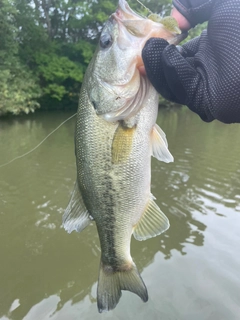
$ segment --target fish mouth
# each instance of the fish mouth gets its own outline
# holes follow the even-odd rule
[[[146,41],[151,37],[163,38],[171,44],[177,45],[182,41],[188,36],[188,32],[183,32],[179,34],[171,31],[166,31],[165,34],[162,31],[162,26],[161,22],[154,22],[147,17],[142,16],[133,11],[125,0],[119,0],[118,8],[115,13],[112,14],[111,17],[121,24],[133,35],[140,38],[143,38],[143,44],[142,49]],[[148,29],[150,34],[146,37],[146,29]]]
[[[113,23],[118,25],[118,31],[116,34],[116,44],[122,53],[123,54],[128,50],[131,58],[131,62],[125,65],[125,61],[120,59],[119,65],[118,66],[121,71],[126,70],[126,72],[120,72],[119,77],[114,79],[109,80],[105,74],[99,81],[99,83],[102,88],[107,94],[107,101],[104,108],[95,108],[97,114],[107,121],[114,122],[128,119],[136,115],[144,106],[144,100],[146,97],[151,85],[144,72],[141,72],[144,66],[141,54],[144,46],[147,40],[152,37],[160,37],[165,39],[170,43],[179,43],[178,39],[183,37],[182,35],[178,35],[166,29],[163,24],[151,20],[146,17],[142,17],[132,10],[125,0],[119,0],[118,10],[109,17]],[[115,110],[109,110],[111,105],[114,104]],[[118,59],[116,59],[116,64],[118,64]]]
[[[139,15],[131,9],[127,2],[124,0],[120,0],[119,3],[118,9],[111,15],[111,19],[113,19],[120,25],[127,29],[128,33],[132,35],[139,38],[143,38],[145,35],[144,25],[141,23],[148,21],[147,17],[144,17]],[[136,28],[136,24],[137,22],[137,26]],[[142,28],[139,27],[141,26]]]
[[[107,78],[103,79],[99,82],[102,88],[109,93],[109,96],[113,96],[118,105],[117,109],[106,112],[100,110],[96,110],[96,113],[108,122],[114,122],[128,119],[136,115],[143,106],[143,102],[146,96],[150,86],[150,83],[146,76],[140,72],[140,68],[144,65],[141,55],[137,53],[142,51],[138,48],[142,46],[142,39],[144,35],[129,31],[129,25],[133,25],[135,21],[142,21],[143,17],[140,16],[133,11],[125,0],[120,0],[118,9],[111,15],[110,19],[114,20],[118,24],[118,28],[122,33],[122,37],[126,42],[121,43],[121,40],[118,39],[118,46],[125,52],[125,45],[137,48],[136,55],[129,66],[128,70],[123,77],[113,80],[109,83]]]
[[[118,18],[123,19],[121,18],[130,19],[144,19],[146,18],[139,15],[131,9],[127,2],[124,0],[119,0],[118,7],[118,8],[115,13],[111,14],[116,18]]]
[[[149,89],[150,84],[146,76],[140,73],[140,68],[144,65],[142,58],[139,54],[136,54],[130,65],[128,70],[124,75],[124,76],[114,81],[109,82],[107,78],[103,79],[99,82],[102,88],[109,93],[109,96],[113,96],[118,105],[117,109],[108,112],[99,110],[96,110],[96,113],[108,122],[114,122],[128,119],[136,115],[143,106],[143,102]],[[137,48],[142,47],[140,44],[141,40],[144,36],[141,32],[137,34],[129,29],[129,25],[133,25],[135,21],[142,21],[144,18],[134,12],[125,0],[120,0],[118,8],[115,13],[112,14],[110,18],[118,24],[118,28],[122,33],[123,44],[118,38],[118,45],[124,52],[126,44],[128,47],[136,45]],[[133,39],[137,37],[137,41]]]

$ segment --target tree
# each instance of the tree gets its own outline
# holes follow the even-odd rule
[[[17,0],[17,9],[21,13],[16,21],[19,29],[21,29],[20,40],[20,56],[22,61],[31,68],[38,78],[42,89],[42,95],[40,101],[42,106],[46,105],[54,108],[59,107],[61,101],[61,107],[72,105],[76,106],[78,98],[80,85],[82,81],[84,73],[92,55],[95,47],[95,42],[88,39],[87,30],[90,30],[86,24],[88,13],[87,9],[89,5],[88,1],[85,2],[73,0],[50,0],[46,1],[34,0],[34,6],[32,1]]]
[[[20,54],[22,61],[31,68],[38,77],[41,85],[43,94],[40,100],[42,106],[49,105],[53,108],[57,107],[60,103],[69,106],[69,104],[77,105],[80,85],[83,79],[83,75],[95,49],[98,36],[104,23],[108,18],[111,13],[115,11],[118,1],[101,0],[97,1],[93,0],[84,1],[80,0],[34,0],[34,6],[32,0],[17,0],[17,8],[20,13],[17,20],[17,27],[21,28],[20,41]],[[158,0],[152,0],[150,9],[159,11],[166,10],[169,0],[160,5]],[[147,12],[138,2],[131,0],[130,5],[139,12]]]
[[[67,108],[72,105],[76,107],[80,88],[86,68],[95,50],[99,35],[104,23],[108,19],[109,15],[115,11],[118,1],[102,0],[0,0],[0,115],[11,112],[15,114],[32,111],[41,105],[42,108]],[[165,15],[170,14],[171,0],[142,0],[144,6],[140,5],[136,0],[129,0],[129,5],[138,13],[146,16],[150,12],[143,7],[147,6],[152,12],[157,13],[161,12]]]
[[[17,114],[23,111],[27,113],[33,110],[39,106],[38,102],[36,100],[40,95],[40,87],[36,84],[36,80],[30,70],[22,65],[18,55],[18,51],[19,45],[17,40],[18,36],[18,31],[16,27],[15,20],[18,13],[15,7],[7,0],[1,0],[0,4],[0,48],[0,115],[9,113]]]

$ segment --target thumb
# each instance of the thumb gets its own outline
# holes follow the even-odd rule
[[[144,47],[142,52],[142,56],[148,78],[157,91],[165,97],[171,100],[169,96],[169,89],[167,86],[166,80],[164,74],[162,60],[162,54],[165,48],[169,45],[167,41],[163,39],[159,38],[150,38],[146,43]]]

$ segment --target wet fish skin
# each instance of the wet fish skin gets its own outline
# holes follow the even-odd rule
[[[69,233],[75,230],[80,232],[94,219],[98,231],[101,247],[101,257],[97,295],[97,300],[99,312],[111,310],[116,306],[121,296],[121,290],[128,290],[137,294],[145,302],[149,299],[146,287],[132,259],[130,252],[130,244],[132,233],[137,240],[144,240],[157,235],[168,229],[169,225],[168,219],[161,211],[156,204],[150,190],[151,176],[151,155],[165,162],[170,162],[174,160],[169,151],[165,135],[159,127],[155,124],[158,110],[158,95],[146,77],[139,74],[138,67],[141,63],[141,51],[144,44],[151,35],[151,30],[157,28],[156,23],[150,20],[144,19],[133,12],[124,0],[119,0],[119,8],[109,20],[102,32],[99,46],[86,72],[80,94],[75,137],[75,146],[77,170],[77,179],[72,196],[63,218],[63,226]],[[165,30],[164,26],[159,26],[159,35],[168,34],[169,39],[177,36]],[[138,32],[135,28],[139,21],[146,23],[145,27]]]

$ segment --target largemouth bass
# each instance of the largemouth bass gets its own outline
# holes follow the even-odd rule
[[[70,233],[74,230],[80,232],[95,220],[99,236],[101,248],[101,257],[97,295],[97,301],[99,312],[110,310],[116,306],[121,296],[121,290],[128,290],[138,295],[145,302],[149,299],[146,287],[132,259],[130,252],[130,244],[132,233],[137,240],[144,240],[158,235],[168,229],[169,221],[156,204],[150,190],[151,168],[151,156],[166,162],[172,162],[173,158],[169,151],[165,135],[161,129],[155,124],[158,110],[158,94],[145,76],[140,73],[139,69],[143,64],[141,53],[143,46],[150,37],[163,37],[171,43],[178,43],[182,38],[177,29],[168,30],[165,18],[164,24],[140,16],[131,10],[126,1],[120,0],[118,9],[111,16],[102,30],[98,47],[90,64],[87,69],[81,90],[77,118],[75,141],[75,146],[77,170],[77,180],[70,201],[63,217],[64,228]]]

